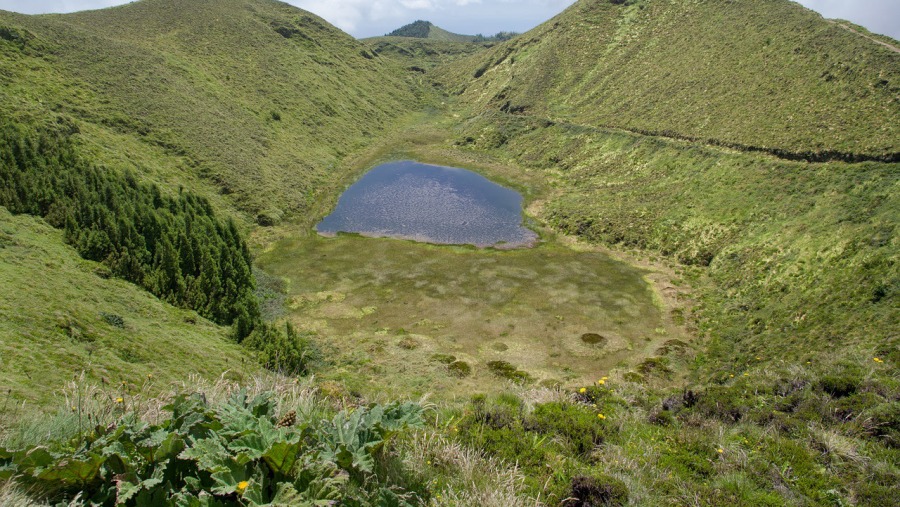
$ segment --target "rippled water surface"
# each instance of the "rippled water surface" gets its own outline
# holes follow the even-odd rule
[[[343,193],[335,210],[315,227],[320,234],[330,235],[340,232],[351,232],[371,236],[397,238],[444,244],[470,244],[480,246],[528,246],[537,239],[536,234],[522,225],[522,196],[514,191],[492,182],[478,174],[464,169],[429,165],[411,161],[397,161],[375,167]]]

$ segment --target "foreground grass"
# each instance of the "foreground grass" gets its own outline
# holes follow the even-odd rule
[[[431,405],[407,402],[382,406],[322,396],[311,382],[266,373],[240,384],[222,379],[212,383],[195,376],[156,397],[137,395],[122,399],[102,386],[82,381],[70,383],[66,391],[75,408],[41,420],[24,421],[0,435],[0,496],[7,505],[42,505],[44,500],[64,505],[85,505],[98,500],[123,505],[212,502],[218,505],[400,505],[502,505],[528,505],[521,493],[521,477],[503,464],[460,446],[441,434],[440,417]],[[439,453],[443,460],[441,472],[431,462],[432,453]],[[443,475],[440,484],[429,475],[437,471]]]
[[[648,379],[633,383],[629,374],[614,373],[575,390],[512,387],[490,396],[476,396],[461,404],[390,404],[383,417],[402,406],[421,415],[369,428],[366,421],[381,410],[360,398],[324,395],[313,379],[296,379],[269,374],[250,378],[242,383],[193,379],[171,385],[160,397],[141,391],[125,397],[107,387],[79,380],[65,389],[69,406],[50,418],[22,421],[0,435],[0,459],[20,463],[0,470],[20,473],[0,489],[7,504],[29,505],[50,495],[57,500],[68,498],[75,505],[113,485],[107,475],[79,488],[55,486],[56,477],[113,439],[136,438],[148,430],[171,432],[172,438],[143,441],[139,446],[160,449],[131,484],[158,495],[156,501],[179,498],[205,488],[225,505],[254,505],[270,494],[276,505],[318,498],[353,505],[513,506],[540,505],[708,505],[771,506],[838,505],[891,506],[899,474],[900,423],[898,357],[880,359],[858,356],[840,363],[750,365],[715,385],[696,385],[686,382],[664,388]],[[160,459],[171,459],[166,474],[193,467],[212,467],[214,473],[177,487],[177,474],[160,489],[159,481],[139,482]],[[223,452],[234,449],[238,467],[226,474],[201,454],[209,438],[223,438]],[[200,425],[181,435],[195,408],[203,418],[221,419],[223,425]],[[264,443],[270,441],[291,456],[297,461],[276,460]],[[40,464],[35,457],[44,452],[63,460],[54,465]],[[181,444],[170,458],[165,444],[173,438]],[[127,447],[109,447],[107,455],[130,452]],[[247,426],[234,441],[235,423]],[[291,484],[291,496],[275,484]],[[275,473],[272,483],[259,474]],[[347,460],[337,450],[346,446]],[[31,461],[21,461],[30,448]]]

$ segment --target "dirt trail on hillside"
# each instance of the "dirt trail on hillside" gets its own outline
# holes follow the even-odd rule
[[[880,40],[876,39],[858,31],[853,28],[832,20],[826,20],[830,23],[834,24],[859,36],[867,39],[875,43],[883,46],[887,48],[896,53],[900,53],[900,48],[897,47]]]

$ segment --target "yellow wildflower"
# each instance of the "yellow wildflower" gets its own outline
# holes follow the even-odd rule
[[[597,415],[598,419],[605,420],[606,418],[606,416],[604,414],[600,413]]]
[[[877,357],[873,358],[874,362],[879,363],[883,363],[883,360]]]
[[[603,385],[605,384],[605,380],[601,379],[602,380],[598,380],[597,383],[599,385]]]
[[[581,387],[583,388],[580,388],[579,393],[583,393],[582,394],[586,393],[587,389],[585,387]]]
[[[117,397],[115,401],[117,404],[121,404],[124,403],[124,399],[121,397]]]
[[[718,451],[717,452],[721,454],[724,453],[724,449],[720,448],[716,450]]]
[[[729,377],[730,378],[734,378],[734,374],[730,374]]]
[[[243,494],[249,485],[249,481],[242,481],[238,483],[237,488],[237,492],[241,494]]]
[[[746,377],[749,377],[749,373],[744,373],[745,378]]]

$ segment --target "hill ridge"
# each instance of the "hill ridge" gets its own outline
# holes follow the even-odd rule
[[[506,110],[536,117],[582,125],[622,128],[637,132],[660,132],[694,140],[713,140],[719,144],[753,148],[796,159],[896,161],[900,145],[897,134],[900,112],[896,97],[900,89],[900,59],[891,48],[855,34],[788,0],[769,0],[763,5],[712,0],[699,3],[671,3],[646,0],[629,5],[581,0],[553,19],[514,40],[437,70],[436,78],[477,112]]]

